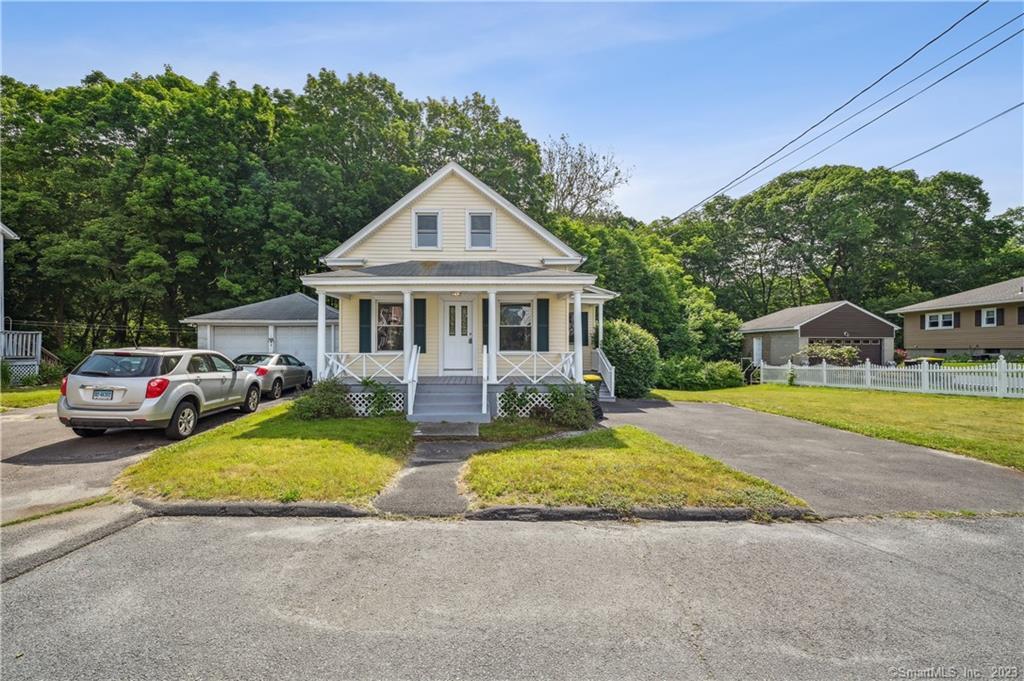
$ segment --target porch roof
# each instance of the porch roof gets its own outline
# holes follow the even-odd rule
[[[301,278],[304,284],[312,287],[333,286],[343,286],[349,288],[353,286],[389,284],[412,286],[419,284],[432,286],[453,284],[492,285],[542,284],[592,286],[597,277],[592,274],[518,264],[494,260],[415,260],[365,267],[349,268],[306,275]]]

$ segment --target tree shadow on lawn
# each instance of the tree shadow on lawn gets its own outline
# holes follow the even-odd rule
[[[602,427],[581,435],[515,443],[510,443],[495,449],[479,453],[479,456],[487,456],[509,450],[528,450],[541,451],[554,450],[563,451],[601,449],[627,449],[633,446],[622,438],[614,429]]]
[[[327,440],[350,444],[372,453],[395,457],[404,457],[413,447],[412,434],[414,425],[401,417],[375,417],[309,420],[301,420],[285,412],[261,420],[230,438],[244,440],[250,439],[273,440]]]

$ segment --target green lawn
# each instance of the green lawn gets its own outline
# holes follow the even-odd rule
[[[633,426],[623,426],[612,429],[601,429],[571,438],[521,444],[472,456],[463,473],[463,484],[475,497],[474,506],[513,505],[581,506],[614,508],[649,507],[747,507],[762,509],[784,505],[807,506],[804,502],[762,479],[735,470],[721,462],[695,453],[666,441],[647,431]]]
[[[559,432],[563,429],[548,422],[537,419],[525,418],[523,419],[498,419],[490,423],[482,424],[479,429],[480,438],[485,441],[508,442],[530,440]]]
[[[290,403],[239,420],[159,450],[143,461],[125,470],[116,483],[116,488],[142,495],[171,499],[230,500],[273,500],[287,502],[302,500],[342,502],[365,507],[401,468],[412,447],[412,424],[399,417],[300,421],[289,414]]]
[[[11,388],[4,388],[0,394],[0,406],[7,408],[26,408],[50,404],[56,404],[60,397],[60,391],[59,386],[37,386],[39,387]]]
[[[846,389],[776,385],[756,385],[737,388],[696,392],[661,390],[653,391],[655,396],[674,401],[717,402],[788,416],[866,435],[949,451],[1024,470],[1024,400],[934,395]]]

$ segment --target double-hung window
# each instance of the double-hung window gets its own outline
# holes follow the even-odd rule
[[[532,305],[528,303],[502,303],[499,307],[499,350],[503,352],[532,351],[532,330],[533,322]]]
[[[943,312],[939,313],[929,313],[926,317],[926,329],[950,329],[954,327],[954,316],[952,312]]]
[[[400,351],[404,349],[403,342],[404,312],[402,303],[392,303],[380,302],[377,304],[376,347],[377,352]]]
[[[993,327],[998,325],[998,315],[997,308],[984,308],[981,312],[981,327]]]
[[[494,214],[491,212],[477,212],[469,211],[467,218],[467,248],[472,249],[494,249]]]
[[[435,211],[414,212],[414,248],[439,249],[441,236],[440,227],[440,213]]]

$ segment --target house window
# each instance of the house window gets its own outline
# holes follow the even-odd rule
[[[499,350],[504,352],[511,351],[532,351],[532,305],[528,303],[502,303],[499,307]]]
[[[468,248],[473,249],[491,249],[494,247],[493,242],[493,224],[494,220],[493,213],[487,212],[470,212],[468,215]]]
[[[926,317],[926,329],[930,330],[935,329],[951,329],[954,325],[954,317],[953,312],[943,312],[939,313],[929,313]]]
[[[981,312],[981,327],[993,327],[997,325],[998,315],[997,308],[984,308]]]
[[[440,248],[440,214],[437,212],[416,212],[414,215],[414,248],[436,249]]]
[[[403,333],[404,319],[402,303],[386,303],[382,302],[377,304],[376,350],[381,352],[388,351],[403,351]]]

